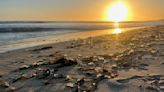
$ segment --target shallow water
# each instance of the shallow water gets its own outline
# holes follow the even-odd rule
[[[82,31],[95,30],[99,30],[110,29],[114,27],[113,24],[114,23],[98,22],[43,22],[39,23],[31,22],[0,22],[0,45],[2,45],[6,44],[20,40],[28,39],[33,38],[42,37],[52,35],[66,34],[71,33]],[[132,23],[120,23],[119,26],[122,27],[133,27],[144,26],[148,26],[155,25],[164,24],[164,22],[157,22],[159,23],[153,22],[140,22],[135,23],[131,22]]]

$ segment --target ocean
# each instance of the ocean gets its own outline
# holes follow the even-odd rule
[[[105,30],[114,28],[114,23],[108,22],[0,22],[0,46],[14,42],[26,39],[29,39],[34,38],[47,36],[52,35],[60,35],[65,34],[78,32],[83,31],[100,30]],[[118,25],[122,28],[123,27],[132,27],[149,26],[160,25],[164,24],[163,20],[162,22],[131,22],[121,23]]]

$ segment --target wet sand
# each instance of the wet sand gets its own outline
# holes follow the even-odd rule
[[[83,39],[75,39],[70,41],[66,41],[57,43],[44,45],[23,49],[13,51],[0,54],[0,91],[3,92],[9,91],[22,92],[86,92],[163,92],[164,90],[164,51],[164,26],[154,26],[156,27],[151,27],[139,29],[134,29],[133,31],[129,31],[119,34],[113,34],[103,35],[95,37],[91,37]]]

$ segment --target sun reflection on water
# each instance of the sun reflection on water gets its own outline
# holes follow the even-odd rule
[[[119,28],[115,28],[113,32],[113,34],[117,34],[122,33],[122,30]]]
[[[115,24],[114,22],[114,27],[113,34],[118,34],[122,33],[122,29],[119,28],[119,23],[117,21]]]

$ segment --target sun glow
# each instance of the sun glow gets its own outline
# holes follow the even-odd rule
[[[127,19],[128,15],[128,7],[122,2],[117,2],[113,4],[108,8],[107,13],[107,20],[115,22],[125,21]]]

